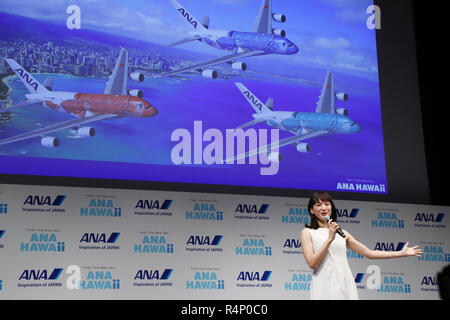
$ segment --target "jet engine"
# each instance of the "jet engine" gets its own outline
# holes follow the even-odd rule
[[[144,81],[145,75],[141,73],[136,72],[134,73],[129,74],[130,79],[134,81],[138,81],[140,82]]]
[[[202,76],[206,78],[215,79],[218,77],[217,71],[208,69],[202,71]]]
[[[142,98],[143,96],[143,92],[139,89],[127,89],[127,91],[128,95],[137,97]]]
[[[298,143],[296,147],[297,151],[303,153],[309,153],[311,150],[311,148],[309,144],[307,143]]]
[[[335,95],[337,100],[338,99],[340,101],[348,101],[348,94],[344,93],[336,93]]]
[[[274,34],[284,37],[286,36],[286,34],[285,30],[279,29],[272,29],[273,34]]]
[[[349,115],[348,110],[344,108],[337,108],[336,111],[337,114],[347,116]]]
[[[80,127],[73,130],[72,130],[77,136],[82,137],[94,137],[96,132],[94,128],[90,127]]]
[[[247,67],[246,63],[240,62],[235,62],[233,63],[232,64],[232,69],[237,70],[245,71],[247,68]]]
[[[42,146],[51,148],[58,147],[59,145],[59,139],[55,137],[46,136],[41,139],[41,144]]]
[[[283,14],[272,14],[272,16],[273,20],[279,22],[284,23],[286,20],[286,16]]]
[[[282,156],[281,153],[277,152],[270,152],[268,155],[268,159],[273,162],[280,162],[282,160]]]

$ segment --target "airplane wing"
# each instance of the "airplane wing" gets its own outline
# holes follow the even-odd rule
[[[319,113],[335,113],[334,98],[334,86],[333,73],[330,71],[328,71],[317,105],[316,112]]]
[[[8,138],[0,140],[0,145],[3,145],[24,140],[31,138],[38,137],[57,131],[58,131],[76,126],[83,125],[89,123],[117,117],[117,115],[113,114],[100,114],[102,115],[97,115],[87,118],[80,118],[72,119],[54,124],[48,126],[43,128],[41,128],[21,134]]]
[[[252,50],[254,51],[249,51],[241,53],[233,54],[214,59],[196,64],[191,65],[187,67],[179,69],[161,73],[160,76],[167,76],[171,75],[178,74],[194,70],[196,71],[205,67],[211,66],[242,58],[244,58],[262,54],[265,52],[261,50]]]
[[[104,94],[127,95],[127,84],[128,62],[128,54],[127,50],[121,47],[119,55],[112,73],[110,76],[105,88]]]
[[[249,157],[256,155],[260,153],[269,151],[273,148],[276,150],[282,147],[296,143],[307,139],[324,135],[329,133],[326,131],[316,131],[305,134],[293,136],[268,145],[263,146],[257,149],[252,150],[244,154],[244,153],[236,156],[233,158],[229,158],[224,161],[227,163],[234,163],[230,161],[232,161],[241,159]]]
[[[261,118],[260,119],[256,119],[243,124],[235,129],[235,130],[240,129],[241,129],[260,123],[268,121],[266,120],[268,119]]]
[[[192,36],[194,37],[189,37],[175,42],[168,45],[166,46],[170,47],[175,46],[189,42],[199,40],[203,39],[202,38],[201,36]]]
[[[272,5],[271,0],[263,0],[261,6],[259,13],[256,20],[254,29],[253,31],[257,33],[268,34],[272,34]]]
[[[2,108],[0,109],[0,113],[4,112],[8,112],[14,109],[26,106],[31,105],[42,102],[43,101],[39,99],[36,99],[32,100],[26,100],[9,107]]]

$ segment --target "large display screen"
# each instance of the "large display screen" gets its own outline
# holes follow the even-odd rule
[[[262,187],[293,190],[312,189],[385,195],[389,193],[381,104],[376,32],[378,18],[372,0],[346,1],[321,0],[317,1],[224,0],[80,1],[57,4],[50,1],[33,2],[16,0],[5,1],[0,9],[0,71],[1,77],[0,172],[4,174],[200,184],[206,185]]]

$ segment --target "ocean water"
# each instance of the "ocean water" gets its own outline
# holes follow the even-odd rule
[[[194,121],[202,121],[203,131],[215,127],[223,133],[253,119],[251,115],[254,111],[233,83],[241,82],[263,102],[272,96],[276,111],[314,112],[323,83],[283,77],[249,71],[243,76],[212,80],[194,76],[186,80],[172,78],[148,79],[141,83],[129,82],[128,87],[142,89],[145,98],[158,110],[158,114],[150,118],[126,118],[99,122],[90,125],[96,129],[96,137],[75,139],[68,129],[52,134],[60,139],[60,147],[51,149],[40,145],[38,138],[0,146],[0,156],[4,165],[0,170],[4,173],[159,181],[269,187],[280,188],[335,190],[338,183],[359,182],[371,184],[386,184],[385,160],[378,83],[363,81],[357,78],[335,75],[335,86],[349,94],[349,102],[336,101],[336,106],[347,108],[351,118],[360,124],[361,132],[351,135],[332,135],[309,139],[312,151],[307,154],[297,152],[295,146],[287,146],[280,149],[283,159],[279,164],[278,174],[268,176],[260,175],[261,164],[231,165],[174,165],[171,159],[172,148],[178,143],[170,141],[173,130],[184,128],[193,133]],[[71,115],[45,108],[40,104],[14,110],[12,120],[6,123],[0,123],[0,139],[8,137],[57,122],[71,119]],[[44,81],[46,76],[54,77],[53,90],[92,93],[102,93],[107,78],[86,78],[69,75],[35,75],[38,81]],[[26,90],[20,81],[10,78],[9,84],[13,89],[10,96],[15,103],[23,101]],[[252,127],[256,129],[271,129],[265,123]],[[280,131],[280,139],[290,137],[291,133]],[[323,80],[327,70],[322,70]],[[203,148],[210,143],[204,142]],[[303,74],[300,68],[298,74]]]

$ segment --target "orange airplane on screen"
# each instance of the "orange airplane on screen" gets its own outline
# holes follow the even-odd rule
[[[95,133],[95,128],[84,126],[88,124],[103,120],[127,117],[145,118],[156,115],[157,111],[151,104],[142,98],[142,91],[137,89],[127,90],[128,64],[128,51],[122,47],[120,53],[103,94],[97,94],[57,91],[51,91],[40,83],[15,61],[11,59],[5,59],[30,93],[25,95],[26,100],[6,109],[0,110],[0,112],[10,111],[14,109],[38,103],[42,103],[44,107],[57,111],[71,114],[77,118],[57,123],[21,134],[0,140],[0,145],[3,145],[32,138],[40,138],[41,144],[46,147],[56,147],[60,144],[58,138],[47,135],[70,127],[78,137],[93,137]],[[137,73],[131,73],[130,78],[135,81],[144,81],[144,75]]]

